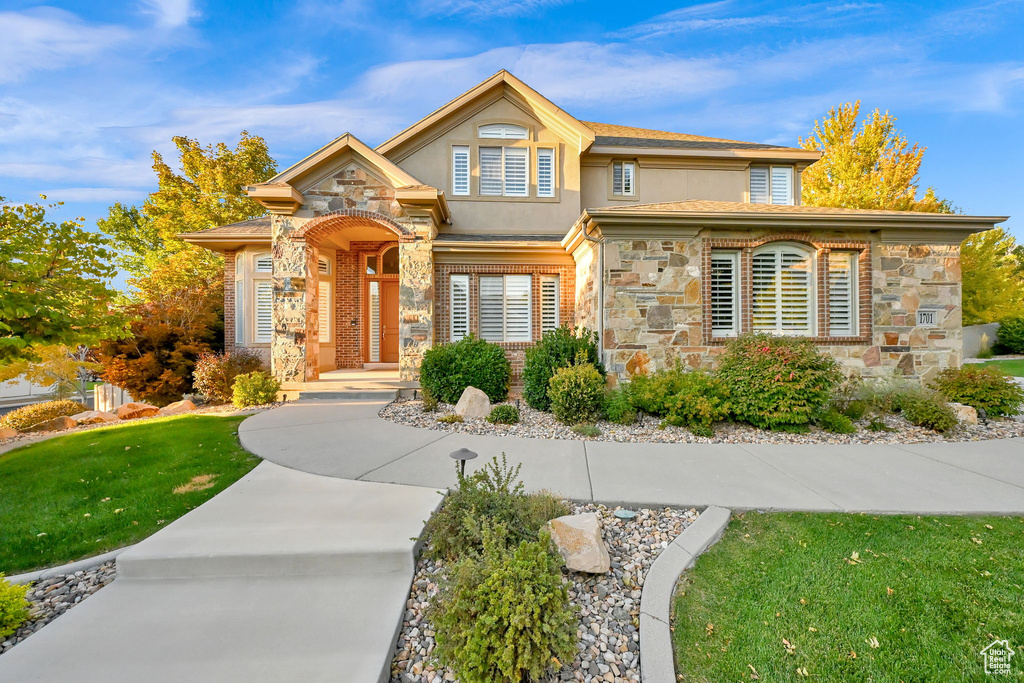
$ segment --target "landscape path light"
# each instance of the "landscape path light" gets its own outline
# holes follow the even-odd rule
[[[474,459],[478,457],[478,454],[466,448],[461,448],[450,453],[450,457],[459,462],[460,477],[464,477],[465,473],[466,461]]]

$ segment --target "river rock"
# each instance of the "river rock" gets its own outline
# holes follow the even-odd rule
[[[489,416],[491,411],[491,405],[488,397],[483,391],[471,386],[465,389],[455,407],[455,413],[464,418],[485,418]]]
[[[78,423],[72,418],[67,416],[60,416],[36,424],[31,426],[25,431],[32,432],[45,432],[65,430],[77,426]]]
[[[951,402],[949,405],[954,410],[959,421],[964,424],[973,425],[978,425],[978,414],[976,409],[971,406],[955,402]]]
[[[602,529],[597,513],[586,513],[583,514],[563,516],[550,521],[549,526],[552,538],[568,569],[575,571],[591,573],[607,573],[610,569],[610,556],[602,537]]]
[[[115,422],[119,419],[115,414],[104,411],[89,410],[70,416],[74,420],[79,424],[88,425]]]
[[[158,415],[163,416],[170,416],[182,414],[196,410],[196,405],[191,401],[187,399],[172,403],[159,409]]]
[[[138,402],[129,402],[117,408],[116,413],[119,419],[124,420],[128,420],[145,417],[150,417],[155,415],[159,412],[159,408],[149,404]]]

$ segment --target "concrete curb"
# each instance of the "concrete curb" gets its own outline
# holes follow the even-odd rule
[[[116,558],[122,553],[134,546],[126,546],[100,555],[70,563],[26,573],[5,577],[11,584],[25,584],[61,575],[72,574],[76,572],[95,568]]]
[[[670,610],[676,582],[683,571],[692,566],[698,556],[721,537],[731,517],[731,510],[711,505],[701,513],[697,520],[676,537],[655,560],[645,579],[641,597],[640,618],[640,657],[643,683],[676,683],[673,648],[670,627]]]

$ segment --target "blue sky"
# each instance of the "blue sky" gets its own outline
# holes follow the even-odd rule
[[[188,0],[93,0],[45,5],[7,0],[0,5],[0,194],[10,201],[29,201],[41,193],[66,202],[63,216],[84,216],[91,225],[115,201],[140,203],[154,186],[150,151],[170,153],[173,134],[234,145],[242,128],[266,138],[282,169],[347,130],[374,145],[500,69],[505,67],[578,118],[793,146],[832,105],[861,98],[864,109],[891,109],[908,139],[928,147],[920,179],[968,213],[1014,216],[1006,226],[1024,240],[1024,196],[1020,158],[1024,145],[1024,2],[868,2],[770,3],[572,2],[565,0],[424,0],[406,3],[359,0],[234,1]]]

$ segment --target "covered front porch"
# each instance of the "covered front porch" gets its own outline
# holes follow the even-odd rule
[[[419,383],[414,380],[402,380],[398,364],[369,364],[367,368],[342,369],[322,371],[317,379],[306,381],[288,381],[282,383],[280,399],[288,401],[300,398],[336,398],[340,397],[353,398],[393,397],[399,392],[410,392],[419,388]]]

